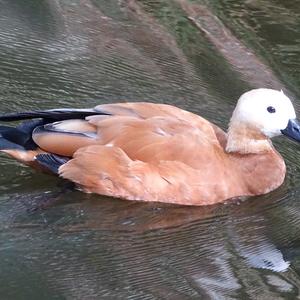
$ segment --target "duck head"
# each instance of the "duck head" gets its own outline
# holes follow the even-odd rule
[[[291,101],[282,91],[261,88],[252,90],[243,94],[239,99],[231,119],[228,132],[227,152],[255,153],[260,152],[269,148],[271,144],[269,140],[270,138],[284,134],[291,139],[300,142],[300,123],[296,118],[295,110]]]

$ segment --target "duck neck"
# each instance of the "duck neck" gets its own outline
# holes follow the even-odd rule
[[[269,138],[268,138],[257,128],[241,122],[231,122],[229,127],[228,132],[226,147],[226,153],[253,154],[258,154],[268,152],[273,150],[272,144]]]

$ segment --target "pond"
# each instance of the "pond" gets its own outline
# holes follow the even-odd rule
[[[286,161],[288,174],[284,184],[273,193],[239,202],[207,207],[186,207],[156,203],[148,204],[132,202],[81,193],[60,179],[33,171],[2,155],[0,159],[0,299],[254,299],[296,299],[300,293],[300,146],[280,137],[273,142]],[[258,87],[281,88],[293,99],[296,109],[300,114],[300,0],[258,0],[42,0],[0,0],[0,111],[5,112],[62,107],[91,107],[101,103],[129,101],[146,101],[172,104],[204,116],[225,130],[237,99],[244,91]]]

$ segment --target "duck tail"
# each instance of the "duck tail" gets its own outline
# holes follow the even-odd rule
[[[15,127],[0,125],[0,150],[21,150],[19,151],[36,150],[37,146],[32,139],[32,132],[35,127],[43,124],[43,120],[31,120],[22,123]]]
[[[96,111],[93,109],[51,109],[53,110],[33,111],[11,113],[0,115],[0,122],[6,122],[23,121],[14,127],[12,126],[0,125],[0,152],[4,152],[21,162],[36,168],[41,168],[44,170],[57,174],[59,167],[67,162],[70,158],[50,153],[40,154],[40,150],[38,146],[34,141],[32,137],[34,128],[51,123],[64,120],[77,119],[84,119],[88,116],[93,115],[105,115],[105,112]]]
[[[53,154],[44,153],[40,154],[38,150],[38,146],[34,142],[32,138],[32,132],[35,127],[43,124],[43,120],[31,120],[23,122],[19,126],[15,127],[6,126],[0,125],[0,152],[3,152],[23,163],[37,169],[44,171],[44,172],[58,174],[58,170],[60,166],[66,163],[70,158],[57,155]]]

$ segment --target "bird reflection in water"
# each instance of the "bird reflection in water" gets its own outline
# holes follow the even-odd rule
[[[297,295],[299,282],[298,276],[291,266],[289,261],[281,251],[282,246],[272,239],[272,229],[270,223],[270,209],[275,211],[280,202],[275,203],[268,197],[249,199],[245,202],[234,200],[226,204],[207,207],[191,207],[152,203],[140,203],[109,199],[92,196],[84,196],[84,202],[81,193],[71,192],[73,201],[71,205],[63,204],[56,196],[54,205],[31,211],[31,220],[33,214],[38,215],[42,212],[50,230],[56,230],[55,239],[66,240],[66,257],[56,259],[55,277],[52,269],[47,270],[52,281],[59,282],[73,272],[74,264],[82,271],[81,276],[90,283],[99,284],[98,289],[107,289],[112,280],[117,280],[120,292],[109,290],[113,296],[124,295],[125,288],[141,291],[145,297],[149,294],[164,297],[183,299],[191,297],[209,297],[214,299],[235,298],[249,292],[271,298],[279,293]],[[46,256],[51,256],[51,252],[55,252],[58,243],[51,243],[45,248]],[[64,289],[68,290],[72,280],[63,280]],[[80,246],[80,254],[75,250]],[[38,200],[33,206],[40,204]],[[74,245],[69,244],[73,239]]]

